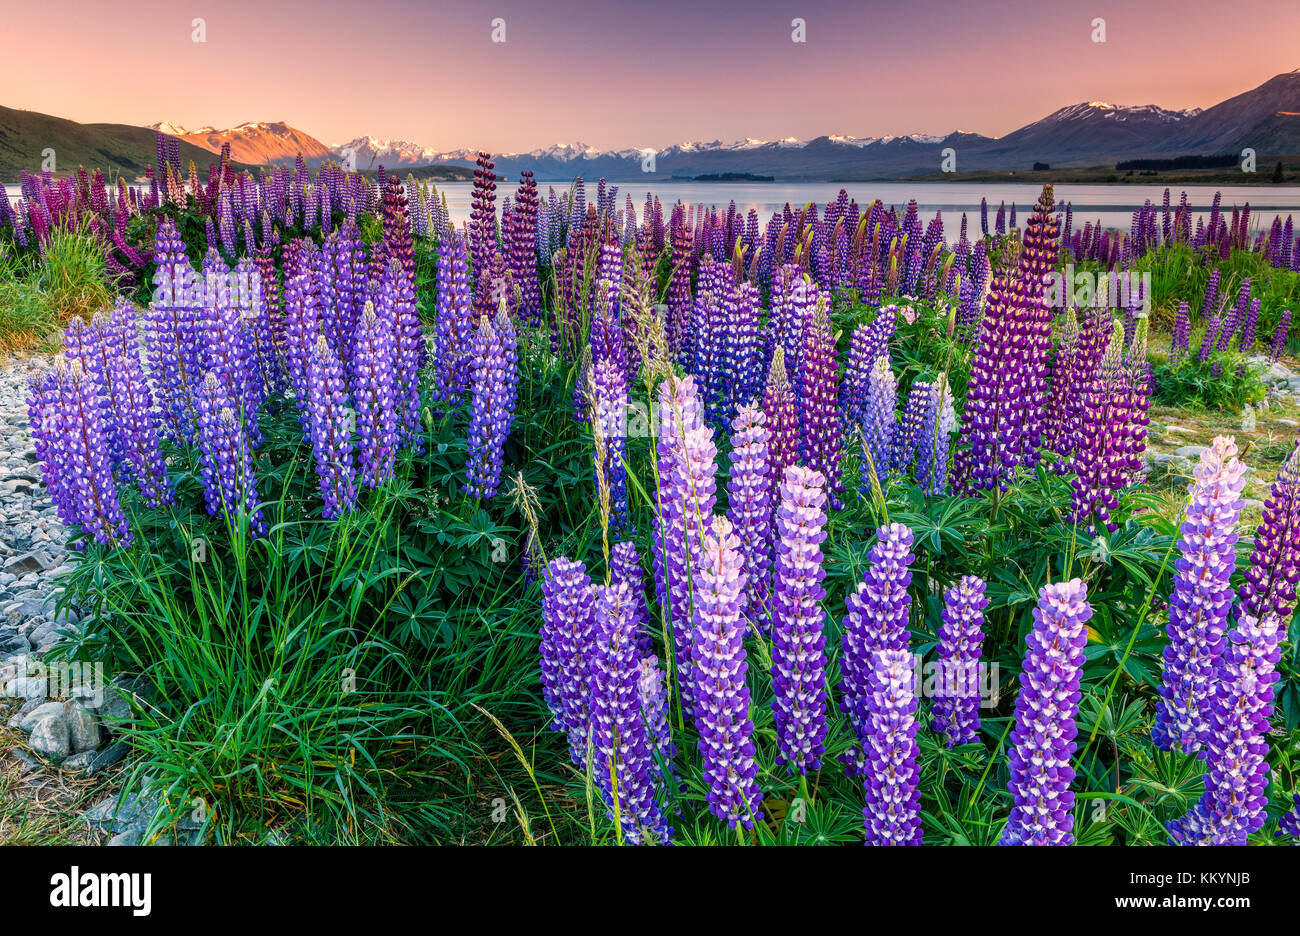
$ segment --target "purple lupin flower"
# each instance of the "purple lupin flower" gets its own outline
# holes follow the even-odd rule
[[[552,714],[552,729],[566,734],[573,765],[585,770],[591,721],[588,701],[590,697],[589,661],[594,651],[595,629],[594,591],[584,564],[561,556],[547,564],[542,585],[543,597],[540,649],[541,680],[544,698]]]
[[[1292,316],[1291,310],[1283,309],[1280,315],[1279,322],[1275,330],[1269,356],[1269,362],[1276,362],[1285,350]]]
[[[419,374],[425,363],[426,349],[423,333],[416,309],[413,282],[401,262],[394,258],[387,263],[380,281],[377,303],[386,307],[376,313],[383,321],[392,323],[395,403],[398,434],[401,444],[411,446],[418,451],[422,449],[422,436],[420,416],[420,389]],[[512,328],[512,340],[508,341],[509,354],[515,353]]]
[[[1205,791],[1200,801],[1184,817],[1168,824],[1174,843],[1241,845],[1265,823],[1269,774],[1267,733],[1274,708],[1282,641],[1296,605],[1300,570],[1300,446],[1298,442],[1270,489],[1240,592],[1236,626],[1227,637],[1221,666],[1216,675],[1205,738]]]
[[[933,409],[935,402],[934,385],[927,381],[916,380],[911,386],[901,417],[891,435],[890,444],[889,470],[891,474],[906,475],[917,457],[921,435],[928,425],[933,426]]]
[[[956,426],[956,415],[951,394],[945,378],[931,386],[932,401],[926,412],[926,417],[918,439],[916,477],[921,489],[928,494],[946,494],[948,489],[949,451],[951,435]]]
[[[224,516],[232,534],[236,534],[243,520],[255,537],[267,534],[257,491],[249,440],[236,414],[236,405],[226,395],[218,375],[210,372],[204,379],[196,398],[199,432],[200,464],[207,512],[213,516]]]
[[[1279,817],[1277,837],[1288,836],[1293,839],[1292,845],[1300,845],[1300,793],[1293,794],[1293,808]]]
[[[1184,301],[1179,304],[1171,340],[1170,361],[1181,361],[1189,352],[1191,330],[1189,305]]]
[[[641,713],[641,657],[637,648],[637,622],[631,610],[634,597],[626,581],[598,588],[593,631],[589,673],[592,744],[594,749],[593,778],[609,808],[608,817],[619,820],[624,840],[633,845],[651,842],[667,844],[673,834],[657,801],[656,769],[652,758],[655,742]]]
[[[840,489],[839,474],[841,435],[837,404],[837,370],[834,340],[831,332],[826,299],[821,297],[806,327],[799,365],[801,452],[808,467],[820,472],[827,480],[831,503],[835,506],[837,493]]]
[[[472,408],[467,444],[469,452],[464,489],[471,497],[485,499],[493,497],[498,489],[503,461],[504,446],[513,423],[517,383],[517,339],[512,322],[503,309],[498,312],[495,324],[483,315],[475,338],[471,384]]]
[[[869,566],[863,580],[846,597],[847,614],[843,620],[840,659],[842,708],[859,743],[840,756],[850,775],[861,775],[865,765],[865,748],[870,742],[868,694],[872,671],[880,650],[906,651],[909,646],[909,611],[913,533],[906,525],[895,523],[878,528],[876,542],[869,555]]]
[[[357,458],[360,466],[362,483],[373,489],[393,479],[397,440],[394,401],[394,379],[391,335],[377,317],[373,303],[367,301],[356,329],[352,361],[352,382],[358,439]]]
[[[990,601],[985,594],[985,583],[980,577],[967,575],[945,593],[945,603],[938,635],[938,657],[942,690],[935,693],[931,707],[931,725],[935,731],[943,736],[948,748],[977,741],[980,733],[979,707],[980,697],[979,660],[982,654],[984,610]]]
[[[355,508],[357,496],[353,448],[351,439],[354,417],[347,405],[346,384],[339,361],[325,336],[319,335],[308,369],[308,406],[310,417],[309,433],[313,448],[314,462],[324,506],[322,516],[326,519],[335,519]]]
[[[1015,709],[1015,726],[1010,737],[1013,747],[1009,757],[1009,788],[1014,804],[999,845],[1069,845],[1074,843],[1073,826],[1074,794],[1068,789],[1075,773],[1070,761],[1076,747],[1079,688],[1087,638],[1086,623],[1092,615],[1085,584],[1079,578],[1042,587],[1034,614],[1034,626],[1026,638],[1027,646]]]
[[[441,240],[437,264],[436,351],[434,387],[436,401],[448,407],[454,407],[460,403],[469,384],[471,368],[471,350],[474,332],[468,258],[464,240],[459,233],[451,233]]]
[[[654,751],[668,763],[677,754],[668,720],[669,700],[665,675],[659,664],[658,657],[652,653],[641,657],[640,664],[640,679],[638,685],[642,717],[646,724],[652,741]]]
[[[1230,437],[1218,436],[1202,455],[1189,491],[1189,502],[1177,545],[1180,553],[1169,607],[1168,644],[1163,650],[1164,670],[1152,735],[1157,748],[1193,753],[1202,748],[1209,725],[1209,707],[1224,649],[1224,637],[1233,596],[1230,581],[1236,562],[1237,523],[1244,503],[1240,497],[1245,484],[1246,465],[1236,458],[1238,448]]]
[[[203,378],[199,372],[201,329],[193,283],[196,278],[185,252],[185,245],[172,219],[166,217],[160,222],[155,241],[156,269],[154,275],[155,292],[149,309],[145,340],[147,356],[164,422],[173,438],[192,438],[194,429],[193,398]]]
[[[878,481],[884,482],[889,473],[893,438],[896,420],[897,390],[895,378],[888,357],[882,355],[877,359],[870,372],[865,410],[862,426],[864,451],[870,456],[870,467],[863,465],[862,487],[865,492],[870,486],[869,471],[873,471]]]
[[[627,541],[615,543],[611,548],[609,562],[611,584],[622,582],[628,583],[631,600],[629,612],[634,618],[636,623],[635,630],[638,648],[642,656],[652,655],[653,651],[653,643],[644,591],[643,576],[640,559],[634,543]]]
[[[772,649],[773,707],[778,749],[777,762],[802,775],[820,768],[825,748],[826,726],[826,695],[824,613],[820,604],[825,597],[822,543],[825,539],[825,479],[819,472],[802,466],[789,466],[781,487],[781,501],[777,515],[778,541],[773,579],[772,608]]]
[[[79,529],[103,546],[130,545],[133,536],[121,507],[113,479],[107,440],[96,387],[79,361],[66,362],[60,359],[52,370],[31,385],[28,398],[28,411],[34,447],[42,463],[42,474],[61,521],[70,528]],[[77,540],[73,548],[84,549],[87,540]]]
[[[774,350],[761,406],[767,420],[767,427],[770,433],[769,448],[769,489],[774,492],[784,478],[785,467],[798,463],[799,428],[797,411],[794,396],[787,376],[784,350],[778,345]],[[779,499],[773,492],[771,499],[774,512]],[[775,530],[774,525],[771,529],[774,536]]]
[[[738,605],[744,582],[739,542],[725,517],[714,517],[710,532],[705,534],[695,575],[695,623],[693,637],[693,679],[696,702],[695,715],[704,775],[710,789],[707,796],[710,812],[733,828],[741,825],[748,830],[762,817],[760,791],[756,778],[757,768],[754,761],[753,724],[749,717],[750,694],[746,683],[747,663],[744,642],[746,629]]]
[[[594,390],[594,408],[593,431],[600,434],[600,446],[593,446],[593,454],[608,490],[612,529],[618,534],[630,529],[626,458],[627,454],[627,419],[628,395],[626,372],[617,360],[603,358],[592,365],[590,382]]]
[[[765,614],[771,586],[772,544],[772,493],[770,473],[770,436],[763,411],[752,405],[742,405],[733,423],[731,470],[728,485],[728,516],[739,539],[747,580],[742,602],[742,611],[750,622],[758,624]]]
[[[669,375],[659,389],[660,436],[658,443],[659,490],[654,541],[656,585],[660,606],[668,617],[673,639],[674,664],[683,713],[693,714],[692,649],[694,567],[698,566],[700,543],[716,503],[716,450],[692,376]]]
[[[922,845],[916,735],[919,725],[916,715],[918,705],[912,654],[905,650],[882,649],[873,654],[865,694],[867,738],[863,741],[866,754],[863,776],[865,798],[864,817],[864,845]]]
[[[122,469],[134,479],[146,504],[154,508],[172,502],[172,489],[160,443],[161,426],[147,379],[142,368],[134,306],[127,299],[119,299],[111,317],[104,325],[104,347],[111,390],[110,411],[123,447]]]

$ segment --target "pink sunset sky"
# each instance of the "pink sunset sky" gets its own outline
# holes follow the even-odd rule
[[[1067,104],[1090,100],[1180,108],[1211,105],[1300,65],[1300,4],[1292,0],[1239,0],[1229,6],[1175,0],[1039,2],[752,0],[740,3],[662,1],[626,3],[395,0],[290,2],[267,0],[65,0],[47,13],[50,22],[9,34],[1,104],[91,122],[227,127],[253,120],[282,120],[332,145],[359,135],[400,138],[443,149],[470,146],[510,152],[577,140],[602,148],[661,147],[687,139],[804,138],[830,133],[866,136],[965,129],[999,136]],[[206,43],[192,42],[193,19],[206,20]],[[791,20],[806,22],[806,43],[793,43]],[[492,42],[493,18],[505,19],[506,42]],[[1097,16],[1106,19],[1106,43],[1091,41]]]

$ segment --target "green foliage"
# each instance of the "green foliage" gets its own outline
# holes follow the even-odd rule
[[[1200,342],[1192,341],[1192,354],[1177,362],[1159,359],[1152,361],[1153,399],[1161,405],[1181,407],[1187,409],[1239,412],[1247,405],[1258,403],[1265,398],[1266,390],[1260,369],[1235,351],[1214,352],[1208,361],[1199,362],[1194,351]]]

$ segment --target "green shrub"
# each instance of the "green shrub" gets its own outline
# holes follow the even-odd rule
[[[1194,354],[1178,362],[1159,360],[1152,362],[1153,399],[1161,405],[1192,409],[1238,412],[1247,405],[1261,402],[1267,393],[1260,369],[1237,352],[1215,352],[1207,362],[1198,362]]]

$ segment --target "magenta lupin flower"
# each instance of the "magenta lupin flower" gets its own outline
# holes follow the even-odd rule
[[[802,775],[820,768],[825,748],[826,726],[826,694],[824,614],[821,604],[825,597],[822,543],[826,538],[825,479],[819,472],[800,466],[789,466],[781,487],[777,523],[778,534],[772,592],[772,650],[773,708],[778,750],[777,762]]]
[[[749,830],[763,815],[754,759],[753,724],[749,717],[750,694],[746,683],[747,663],[744,642],[746,628],[738,606],[744,582],[738,541],[726,517],[715,517],[702,545],[696,576],[693,678],[696,701],[695,716],[704,775],[709,787],[707,798],[710,811],[734,829],[738,824]]]
[[[1237,457],[1237,447],[1231,437],[1218,436],[1202,455],[1189,489],[1189,502],[1177,546],[1179,550],[1167,629],[1169,643],[1163,650],[1164,668],[1152,736],[1158,748],[1192,754],[1202,747],[1209,725],[1209,708],[1222,659],[1225,634],[1233,597],[1230,581],[1236,562],[1237,525],[1244,502],[1240,497],[1245,484],[1246,467]]]
[[[1087,638],[1086,623],[1092,616],[1085,585],[1079,578],[1042,587],[1034,613],[1034,625],[1026,639],[1027,646],[1015,709],[1015,726],[1010,737],[1013,747],[1009,757],[1009,788],[1014,804],[999,845],[1073,845],[1074,794],[1068,789],[1075,775],[1071,760],[1076,747],[1079,688]]]
[[[939,686],[934,695],[931,707],[931,724],[936,733],[941,734],[949,748],[978,741],[980,730],[980,658],[982,654],[984,611],[990,601],[985,595],[985,583],[980,577],[967,575],[945,592],[945,603],[938,635]]]

